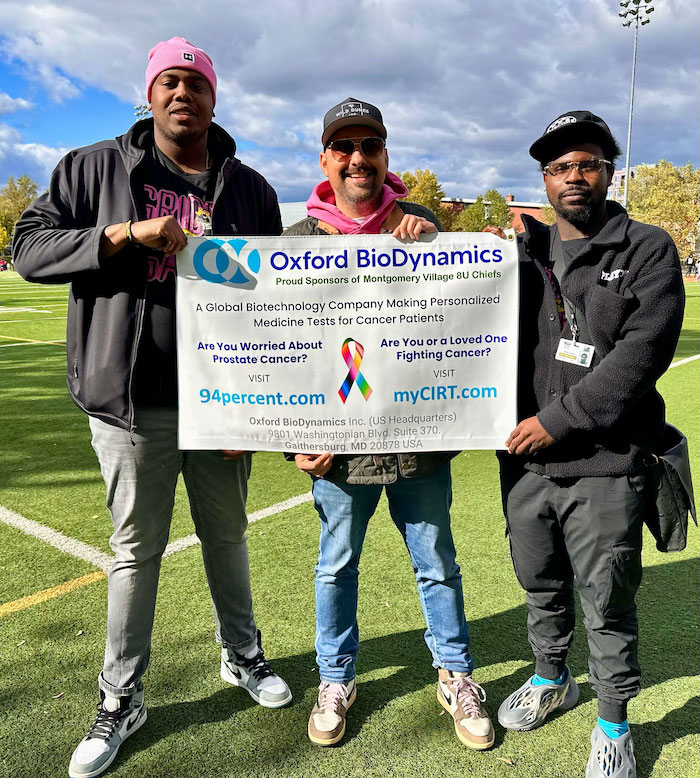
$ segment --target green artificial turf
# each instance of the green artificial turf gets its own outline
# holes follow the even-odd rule
[[[193,546],[163,561],[151,663],[145,678],[149,720],[124,746],[108,775],[125,778],[281,778],[350,776],[424,778],[569,778],[583,775],[597,706],[588,683],[585,633],[579,625],[568,663],[581,686],[581,704],[532,733],[506,733],[498,726],[495,748],[485,753],[468,752],[455,738],[451,720],[435,700],[435,675],[423,637],[424,626],[409,559],[383,500],[369,527],[360,568],[358,698],[350,713],[346,738],[338,747],[322,750],[309,744],[305,729],[319,679],[315,664],[313,571],[318,545],[318,521],[310,502],[250,525],[249,544],[256,616],[267,655],[293,688],[294,700],[288,708],[275,711],[257,707],[245,693],[220,681],[211,607],[199,549]],[[92,721],[105,635],[106,581],[102,580],[0,619],[0,778],[39,778],[65,775],[72,750]],[[63,347],[32,345],[0,349],[0,383],[3,421],[0,505],[108,552],[110,527],[100,478],[85,418],[66,397]],[[698,701],[699,631],[698,530],[692,526],[687,551],[663,556],[646,533],[644,578],[639,593],[640,659],[644,672],[642,693],[629,705],[640,778],[684,778],[698,775]],[[453,462],[453,525],[479,682],[484,683],[493,719],[501,700],[532,673],[532,659],[527,642],[524,598],[512,572],[500,506],[497,466],[493,452],[462,452]],[[0,601],[8,602],[83,575],[95,568],[0,523]],[[0,322],[25,317],[26,326],[0,324],[0,336],[53,340],[64,338],[59,312],[65,311],[66,288],[25,286],[13,273],[0,273]],[[699,447],[698,360],[669,370],[659,385],[667,401],[669,419],[687,432],[695,464]],[[250,485],[251,512],[309,490],[309,482],[278,454],[256,454]],[[690,283],[686,324],[676,359],[698,354],[698,285]],[[171,540],[193,533],[183,489],[178,490]],[[8,306],[40,307],[51,314],[8,313]]]

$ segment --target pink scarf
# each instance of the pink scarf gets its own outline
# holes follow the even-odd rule
[[[342,234],[379,234],[382,224],[393,208],[396,200],[407,196],[408,191],[401,179],[391,172],[387,172],[385,182],[381,191],[381,203],[378,209],[361,224],[344,214],[337,208],[334,194],[329,182],[325,180],[315,186],[307,202],[307,212],[309,216],[319,219],[338,229]]]

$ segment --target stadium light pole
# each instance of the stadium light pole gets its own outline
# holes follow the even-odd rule
[[[148,110],[148,106],[145,104],[134,105],[134,115],[139,118],[143,118],[147,116],[149,111]]]
[[[625,169],[624,196],[623,206],[627,209],[629,192],[630,174],[630,158],[635,79],[639,30],[640,26],[647,25],[650,21],[649,15],[654,11],[654,6],[648,2],[640,0],[622,0],[619,5],[624,9],[618,14],[622,19],[622,27],[629,27],[634,23],[634,40],[632,73],[629,112]]]

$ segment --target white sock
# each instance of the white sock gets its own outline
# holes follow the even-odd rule
[[[266,690],[272,693],[283,693],[286,688],[284,681],[276,675],[265,677],[260,683],[258,688],[262,690]],[[253,659],[260,651],[257,641],[256,644],[242,655],[247,659]]]
[[[271,693],[283,693],[287,687],[285,683],[277,674],[272,676],[269,676],[263,679],[259,686],[259,689],[268,691]]]
[[[104,709],[108,711],[113,712],[119,709],[120,699],[109,694],[105,693],[105,697],[103,703]]]

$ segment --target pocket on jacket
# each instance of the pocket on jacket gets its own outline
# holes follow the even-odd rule
[[[617,341],[623,324],[632,308],[636,305],[636,297],[626,297],[606,287],[596,284],[591,287],[585,298],[585,320],[595,342],[612,345]]]

